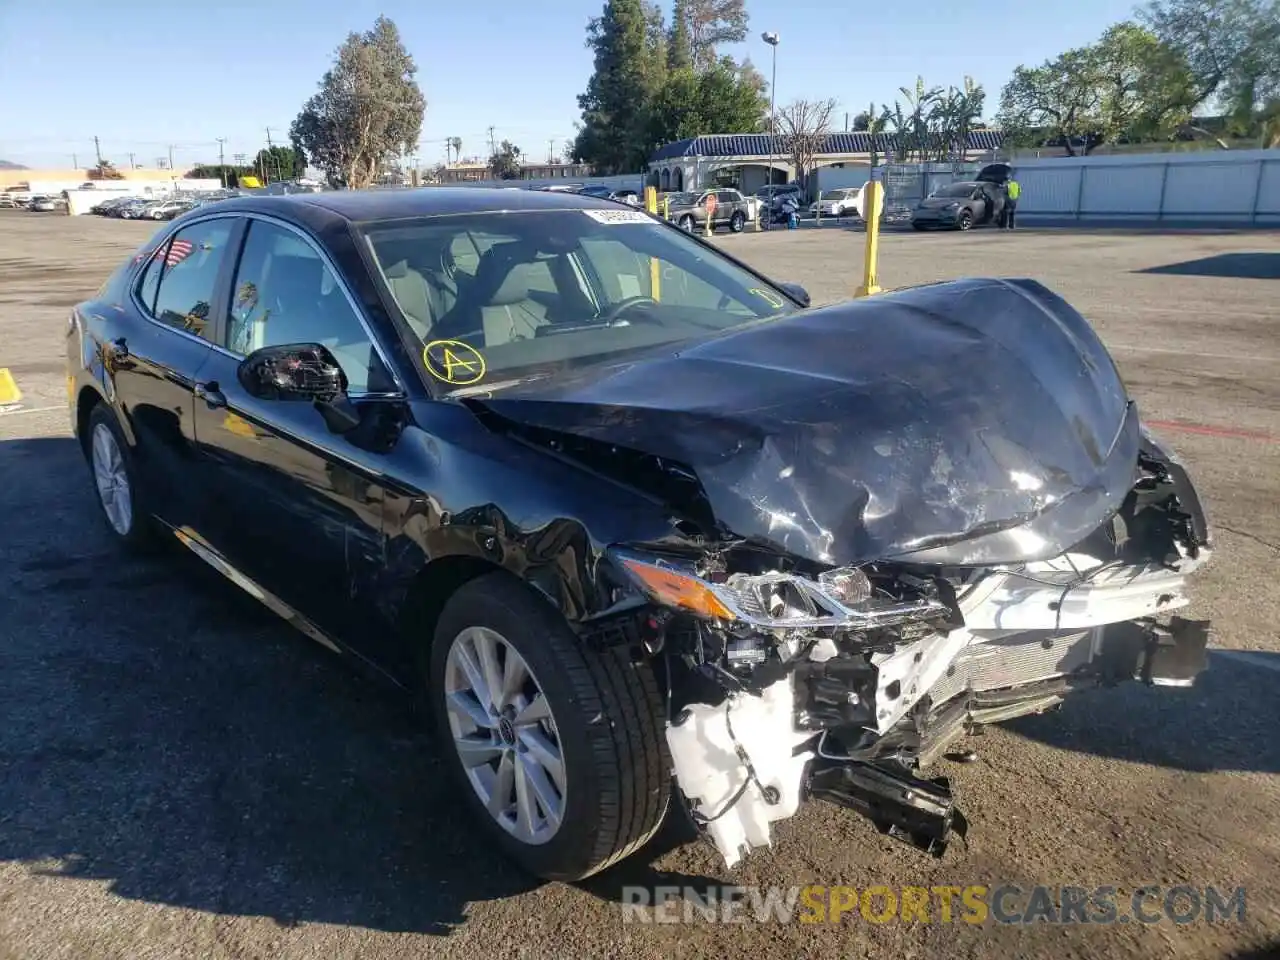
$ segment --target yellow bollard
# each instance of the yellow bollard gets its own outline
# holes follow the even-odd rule
[[[877,267],[880,226],[880,219],[883,207],[883,186],[878,182],[872,181],[867,184],[865,189],[863,214],[866,225],[866,235],[863,284],[856,290],[855,297],[865,297],[882,292],[877,282]]]
[[[651,297],[656,301],[660,301],[661,268],[659,260],[655,257],[649,257]],[[646,211],[652,215],[657,215],[657,195],[656,188],[652,186],[646,186],[644,193]],[[664,206],[666,201],[664,197]]]
[[[663,201],[663,219],[669,221],[670,217],[669,212],[670,200],[669,196],[664,196]]]
[[[8,368],[0,368],[0,406],[18,404],[22,398],[22,394]]]
[[[754,232],[761,232],[762,228],[761,223],[761,212],[762,202],[758,197],[752,205],[754,225]]]
[[[706,205],[705,236],[709,239],[713,234],[713,223],[715,208],[711,203]]]

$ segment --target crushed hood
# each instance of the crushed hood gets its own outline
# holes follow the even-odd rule
[[[795,314],[623,363],[594,365],[566,378],[531,381],[494,393],[482,404],[507,420],[639,450],[687,465],[697,474],[717,521],[732,534],[823,563],[844,564],[891,558],[959,565],[1018,562],[1053,557],[1086,537],[1119,506],[1134,481],[1140,428],[1114,363],[1086,320],[1063,300],[1036,281],[979,279],[936,284]]]

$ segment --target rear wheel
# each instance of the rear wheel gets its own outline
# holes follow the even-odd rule
[[[150,517],[143,507],[137,470],[127,444],[111,410],[103,404],[98,404],[89,415],[86,453],[103,518],[118,540],[131,549],[140,549],[151,544],[154,533]]]
[[[687,233],[693,233],[694,229],[694,221],[691,216],[685,215],[678,220],[678,227]]]
[[[468,582],[450,598],[436,628],[430,664],[431,699],[442,749],[456,774],[459,791],[479,827],[511,858],[534,875],[570,882],[593,874],[636,852],[657,830],[668,805],[670,764],[663,731],[662,701],[650,666],[631,662],[625,650],[589,647],[581,643],[554,608],[506,573],[496,573]]]
[[[731,232],[738,233],[743,231],[746,219],[745,214],[741,211],[735,211],[731,218],[729,225]]]

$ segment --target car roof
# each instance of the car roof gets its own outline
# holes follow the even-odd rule
[[[345,190],[270,196],[263,195],[232,198],[218,204],[219,212],[256,211],[312,219],[317,212],[325,212],[338,219],[355,222],[493,212],[577,210],[590,209],[615,210],[617,205],[608,200],[574,193],[494,188],[472,188],[425,187],[419,188],[349,191]]]

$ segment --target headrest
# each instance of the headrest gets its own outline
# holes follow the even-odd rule
[[[529,299],[531,284],[535,268],[535,264],[525,263],[515,263],[497,289],[488,299],[486,305],[493,306],[508,306]]]
[[[402,259],[397,262],[389,266],[384,268],[384,274],[388,280],[402,279],[408,276],[409,271],[408,260]]]

